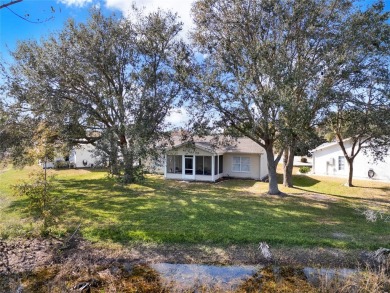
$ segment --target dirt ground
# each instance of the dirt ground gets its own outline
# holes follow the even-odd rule
[[[89,291],[94,283],[98,287],[106,286],[106,292],[117,292],[117,288],[110,290],[108,285],[130,279],[134,281],[133,271],[135,266],[144,266],[143,274],[148,271],[147,276],[141,280],[150,280],[151,272],[146,269],[148,263],[167,263],[228,265],[273,264],[297,267],[313,267],[352,268],[365,266],[370,259],[370,253],[362,251],[345,251],[333,249],[277,248],[270,248],[273,257],[272,260],[266,260],[259,250],[257,245],[231,246],[222,248],[199,245],[167,245],[137,244],[127,247],[103,248],[76,237],[69,241],[65,241],[53,238],[47,239],[24,239],[0,241],[0,292],[92,292],[83,290],[83,285],[88,284]],[[158,287],[155,291],[160,292],[162,287]],[[146,292],[154,292],[150,287]]]

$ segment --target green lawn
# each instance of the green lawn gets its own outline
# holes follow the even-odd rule
[[[107,178],[106,173],[102,171],[74,170],[50,171],[56,175],[59,183],[56,195],[59,208],[57,214],[57,223],[53,228],[53,233],[60,236],[72,232],[81,222],[80,231],[84,238],[104,244],[123,244],[138,242],[222,245],[257,243],[263,241],[282,246],[329,247],[355,249],[374,249],[385,246],[390,246],[390,223],[380,219],[376,223],[368,222],[358,209],[370,208],[385,212],[384,216],[390,216],[390,184],[367,181],[356,181],[357,188],[349,188],[342,185],[346,180],[303,176],[295,176],[296,188],[281,188],[287,195],[283,197],[265,195],[268,184],[254,181],[229,180],[215,184],[166,181],[160,176],[151,175],[140,185],[122,186]],[[18,198],[11,195],[10,185],[16,183],[18,178],[26,178],[31,168],[23,170],[0,170],[0,236],[5,237],[21,236],[36,233],[37,229],[26,210],[28,202],[25,198]]]

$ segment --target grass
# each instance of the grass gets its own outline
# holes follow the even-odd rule
[[[50,172],[56,175],[59,184],[55,195],[58,199],[57,223],[51,231],[58,236],[70,233],[81,223],[80,231],[84,238],[104,245],[112,243],[125,245],[130,243],[141,242],[172,244],[237,245],[265,241],[273,245],[313,247],[332,247],[346,249],[374,249],[390,245],[390,222],[379,220],[373,223],[368,221],[357,209],[369,208],[382,211],[388,216],[390,208],[390,184],[371,181],[356,181],[357,188],[344,187],[345,180],[296,175],[294,179],[295,188],[279,187],[288,196],[282,197],[265,195],[269,185],[261,182],[237,180],[228,180],[216,184],[202,183],[190,183],[164,180],[161,176],[153,175],[148,176],[144,183],[122,186],[107,178],[106,172],[91,170],[63,170]],[[10,185],[15,184],[19,178],[27,178],[31,168],[20,170],[9,169],[0,171],[0,237],[12,237],[35,233],[37,224],[33,222],[26,209],[28,203],[26,198],[16,198],[12,196]]]

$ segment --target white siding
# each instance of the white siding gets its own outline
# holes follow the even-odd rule
[[[71,153],[70,160],[71,164],[72,162],[74,163],[76,168],[90,167],[96,165],[96,158],[93,157],[93,150],[96,148],[92,145],[88,144],[86,145],[81,145],[76,148],[73,149]],[[83,164],[83,161],[86,162],[86,165]]]
[[[313,174],[322,175],[329,175],[339,177],[348,177],[349,167],[347,162],[345,159],[345,166],[344,170],[339,170],[339,156],[343,157],[343,153],[339,145],[335,144],[313,152],[313,168],[312,170]],[[372,157],[365,155],[362,150],[356,157],[354,161],[354,169],[353,178],[360,179],[368,179],[368,172],[371,168],[375,173],[373,179],[390,181],[390,155],[386,156],[385,162],[379,162],[374,165]],[[347,152],[350,153],[351,149],[350,143],[346,142],[346,146]]]

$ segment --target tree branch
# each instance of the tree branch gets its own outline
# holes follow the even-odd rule
[[[24,0],[16,0],[12,1],[8,3],[1,5],[0,4],[0,9],[4,8],[9,6],[23,1]]]

